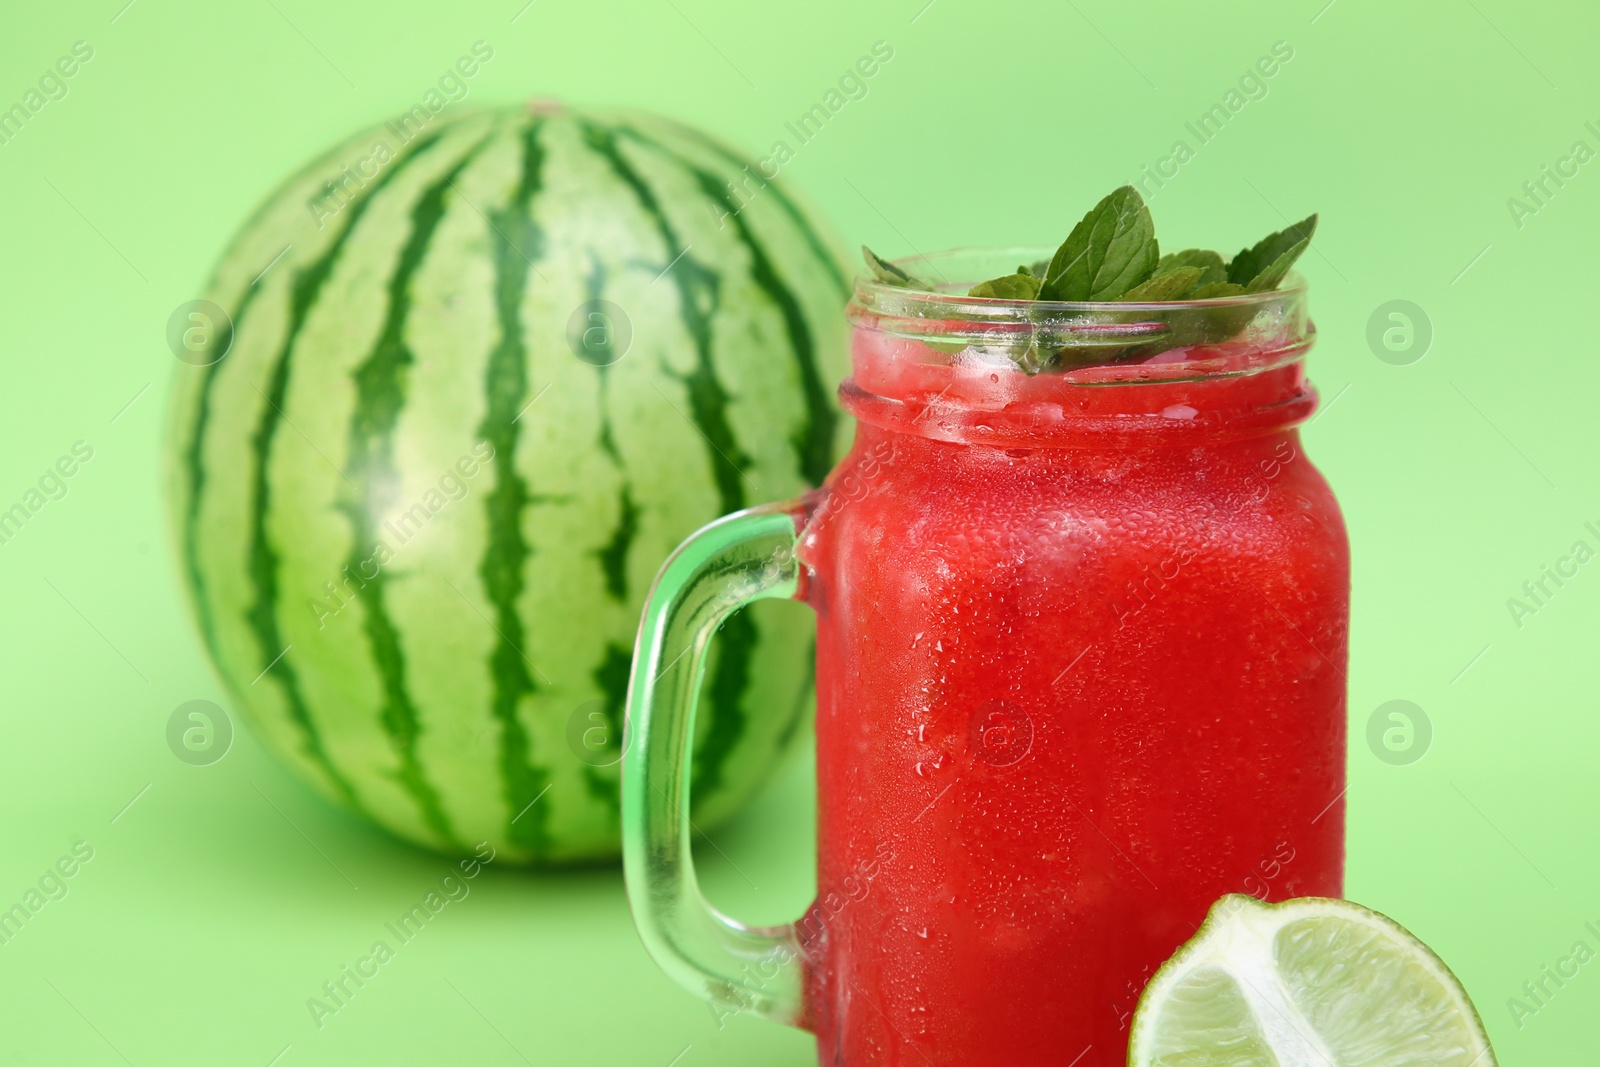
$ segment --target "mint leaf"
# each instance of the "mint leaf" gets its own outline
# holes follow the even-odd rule
[[[1273,233],[1250,248],[1242,249],[1228,264],[1227,281],[1246,286],[1271,269],[1276,269],[1281,258],[1290,253],[1294,252],[1282,269],[1285,274],[1315,232],[1318,216],[1314,214],[1283,230]],[[1264,288],[1271,288],[1277,285],[1275,281]]]
[[[1017,267],[1016,274],[1023,275],[1030,277],[1038,277],[1035,271],[1027,264],[1021,264]]]
[[[881,283],[898,287],[934,291],[934,286],[919,279],[879,256],[864,244],[860,247],[869,268]]]
[[[1153,276],[1159,257],[1159,251],[1149,210],[1133,186],[1122,186],[1105,197],[1079,221],[1049,262],[1039,298],[1054,301],[1110,301]]]
[[[1220,254],[1212,250],[1192,248],[1163,255],[1159,261],[1156,270],[1158,275],[1179,267],[1190,266],[1202,268],[1205,272],[1200,281],[1200,286],[1226,281],[1226,267]]]
[[[1243,295],[1247,292],[1246,287],[1235,283],[1223,281],[1200,286],[1189,295],[1188,299],[1195,300],[1215,299]]]
[[[1036,300],[1040,287],[1040,280],[1030,274],[1021,272],[979,283],[972,287],[967,296],[1019,300]]]
[[[1036,261],[1029,266],[1029,272],[1035,276],[1043,279],[1047,273],[1051,261],[1047,258]],[[1021,272],[1019,267],[1019,273]]]
[[[1197,309],[1185,315],[1176,323],[1172,334],[1163,348],[1222,343],[1236,337],[1249,326],[1259,309],[1249,304],[1239,305],[1226,305]],[[1225,281],[1200,286],[1187,296],[1187,300],[1207,300],[1245,295],[1246,287]]]
[[[1254,293],[1268,291],[1276,288],[1284,278],[1294,263],[1310,244],[1310,237],[1308,236],[1284,252],[1268,266],[1260,271],[1247,285],[1247,292]]]
[[[1117,299],[1121,302],[1157,302],[1183,300],[1205,273],[1205,269],[1198,266],[1181,266],[1156,275],[1129,290]]]

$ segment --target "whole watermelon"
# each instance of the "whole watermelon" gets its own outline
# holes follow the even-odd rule
[[[206,298],[224,313],[192,316],[209,357],[182,366],[169,437],[169,493],[181,562],[209,653],[261,736],[313,785],[407,839],[450,852],[487,840],[512,859],[554,863],[616,852],[621,724],[636,621],[655,571],[682,538],[718,515],[820,484],[847,429],[831,395],[846,366],[842,309],[848,286],[833,240],[761,169],[698,132],[653,116],[581,113],[540,106],[412,117],[356,135],[285,183],[241,230],[218,267]],[[769,602],[732,618],[713,646],[692,763],[696,825],[706,828],[741,805],[800,730],[810,705],[813,651],[806,611]]]

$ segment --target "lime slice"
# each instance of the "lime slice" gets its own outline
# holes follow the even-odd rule
[[[1130,1037],[1129,1067],[1493,1067],[1496,1061],[1479,1017],[1458,980],[1432,951],[1392,920],[1346,900],[1301,898],[1267,906],[1248,896],[1229,895],[1216,902],[1198,933],[1153,976],[1139,1002]]]

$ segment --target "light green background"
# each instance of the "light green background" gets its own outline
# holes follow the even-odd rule
[[[1236,244],[1316,209],[1324,220],[1306,270],[1321,336],[1311,367],[1331,406],[1306,431],[1307,448],[1337,489],[1351,527],[1354,569],[1349,895],[1395,916],[1435,947],[1468,984],[1508,1065],[1562,1064],[1594,1050],[1600,963],[1591,963],[1519,1028],[1506,1001],[1600,922],[1600,864],[1596,858],[1600,562],[1590,563],[1519,629],[1506,601],[1599,521],[1594,235],[1600,231],[1600,163],[1589,163],[1519,228],[1506,201],[1580,139],[1600,150],[1593,5],[1489,0],[1121,5],[1102,1],[982,5],[966,0],[751,5],[715,0],[535,0],[463,1],[425,7],[274,0],[103,0],[0,14],[0,104],[9,105],[80,38],[95,57],[0,153],[0,505],[7,506],[79,438],[96,456],[1,553],[0,907],[14,902],[81,836],[96,855],[0,954],[0,1062],[30,1064],[308,1064],[401,1063],[809,1064],[808,1038],[745,1018],[718,1032],[708,1011],[657,973],[637,944],[614,870],[545,875],[491,869],[319,1032],[304,1003],[437,879],[445,865],[333,810],[269,760],[247,732],[216,766],[184,766],[164,745],[166,717],[183,700],[226,700],[184,615],[159,507],[158,454],[173,360],[162,339],[168,313],[196,291],[230,231],[282,174],[322,147],[411,103],[478,38],[496,51],[470,88],[474,102],[556,94],[578,103],[646,105],[690,119],[761,155],[875,40],[891,43],[895,57],[785,170],[847,237],[895,254],[971,243],[1053,242],[1096,197],[1156,160],[1278,40],[1295,56],[1151,202],[1168,242]],[[811,827],[808,767],[798,762],[700,857],[714,900],[751,921],[791,918],[808,899]],[[1414,700],[1433,721],[1432,750],[1409,767],[1380,763],[1363,739],[1367,716],[1389,699]],[[1368,317],[1394,298],[1422,306],[1435,332],[1425,359],[1404,367],[1381,362],[1367,344]]]

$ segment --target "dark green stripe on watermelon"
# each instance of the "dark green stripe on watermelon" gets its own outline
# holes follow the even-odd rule
[[[629,604],[627,564],[629,552],[639,531],[640,509],[633,500],[628,473],[615,438],[609,400],[612,366],[596,365],[598,378],[596,398],[600,447],[618,475],[617,518],[610,540],[592,551],[602,574],[607,597],[623,605]],[[632,658],[632,647],[608,642],[600,664],[591,675],[602,696],[602,712],[607,722],[607,737],[620,752],[623,719]],[[584,766],[582,776],[587,794],[610,808],[614,817],[620,818],[619,769]],[[604,299],[607,273],[604,263],[591,250],[591,269],[585,277],[585,299],[592,302]]]
[[[753,280],[781,313],[792,350],[795,354],[808,420],[791,435],[791,444],[795,451],[802,474],[813,487],[821,485],[832,466],[832,445],[837,417],[829,401],[829,395],[818,366],[814,340],[803,310],[794,293],[779,277],[768,254],[743,217],[742,205],[717,175],[676,154],[632,128],[622,128],[621,133],[660,152],[691,173],[704,194],[722,205],[750,257]]]
[[[697,366],[689,375],[675,375],[688,389],[691,413],[709,451],[709,460],[725,512],[732,512],[745,507],[741,463],[750,461],[736,443],[727,414],[729,396],[716,376],[712,355],[712,322],[720,300],[721,278],[684,250],[670,272],[678,291],[680,316],[697,352]],[[731,617],[720,630],[716,664],[708,687],[711,709],[709,725],[694,755],[693,780],[701,795],[711,795],[721,786],[724,763],[745,731],[744,693],[750,677],[750,657],[759,637],[754,621],[744,612]],[[584,123],[588,144],[606,160],[620,180],[633,191],[641,207],[656,228],[670,259],[682,245],[678,234],[649,183],[623,153],[618,143],[619,134],[654,146],[636,132]],[[669,153],[663,153],[670,161],[694,174],[695,168]],[[750,244],[747,230],[742,237]]]
[[[640,512],[625,484],[619,495],[619,512],[618,521],[610,541],[595,551],[605,580],[607,594],[614,600],[624,604],[628,603],[626,564],[629,548],[638,531]]]
[[[207,473],[204,462],[204,439],[210,423],[213,385],[256,297],[262,290],[262,275],[257,275],[225,309],[231,321],[217,338],[215,346],[225,357],[198,370],[201,376],[190,433],[183,446],[181,466],[188,491],[181,536],[182,554],[203,637],[215,663],[223,663],[215,633],[204,573],[199,566],[198,545],[200,504],[204,491]],[[240,229],[247,231],[253,229],[267,217],[275,205],[271,198],[262,203]],[[326,161],[318,160],[305,167],[285,184],[293,185],[321,169]],[[222,278],[215,272],[206,288],[207,293],[216,293]]]
[[[608,747],[614,747],[620,756],[627,691],[631,671],[632,651],[630,647],[613,643],[607,645],[601,664],[594,671],[592,677],[602,694],[603,710],[607,725]],[[586,788],[591,795],[605,803],[620,816],[620,801],[617,772],[613,770],[608,777],[593,766],[585,766],[584,773]]]
[[[796,453],[802,475],[813,486],[820,486],[832,467],[832,446],[836,416],[819,372],[812,335],[803,311],[796,296],[779,278],[763,247],[753,234],[741,214],[732,214],[732,218],[741,239],[751,255],[753,280],[779,308],[797,361],[808,420],[791,434],[790,442]],[[723,186],[709,172],[694,169],[697,179],[706,195],[720,197],[726,207],[734,203]]]
[[[755,173],[757,180],[762,182],[760,195],[770,194],[799,232],[815,257],[830,277],[842,298],[848,298],[852,290],[852,284],[841,269],[837,257],[830,252],[816,231],[781,185],[767,180],[761,174]],[[733,166],[745,170],[749,170],[749,163],[703,132],[674,122],[672,126],[675,130],[705,146]]]
[[[549,783],[549,771],[530,763],[530,738],[517,713],[523,698],[537,691],[522,650],[526,639],[517,601],[525,585],[524,572],[531,550],[522,532],[522,515],[531,493],[516,468],[517,418],[528,390],[527,351],[520,311],[533,259],[543,254],[543,235],[531,216],[531,202],[541,187],[544,153],[539,141],[540,123],[536,122],[523,131],[521,176],[511,202],[489,216],[495,275],[495,307],[500,337],[489,357],[485,385],[488,412],[478,431],[493,447],[495,483],[485,501],[489,537],[479,572],[494,612],[495,625],[501,639],[488,657],[493,691],[492,712],[501,725],[501,771],[508,808],[508,838],[539,858],[549,846],[547,807],[534,804]]]
[[[215,663],[224,663],[215,634],[212,608],[207,595],[207,583],[200,567],[198,548],[200,507],[207,476],[204,460],[204,442],[212,414],[213,388],[254,301],[262,291],[262,275],[257,275],[245,288],[242,294],[226,308],[231,321],[215,345],[225,356],[200,370],[202,376],[195,403],[195,412],[190,434],[183,447],[182,470],[186,479],[188,492],[182,530],[182,554],[203,637]],[[326,159],[320,159],[308,164],[287,182],[286,186],[294,186],[313,174],[321,173],[326,168]],[[258,207],[241,229],[248,232],[262,222],[276,205],[274,200],[269,199]],[[215,273],[207,287],[207,293],[216,293],[221,279]]]
[[[380,333],[369,355],[352,374],[357,393],[349,437],[349,478],[360,495],[341,504],[352,530],[351,554],[344,570],[363,605],[365,630],[382,690],[381,722],[399,759],[398,781],[418,806],[427,825],[441,840],[467,852],[455,836],[436,789],[430,783],[418,757],[419,714],[406,685],[406,663],[398,631],[387,611],[384,594],[388,571],[377,565],[369,578],[362,567],[371,559],[378,539],[373,522],[383,505],[385,491],[400,479],[393,455],[394,431],[406,399],[407,370],[416,360],[405,340],[405,328],[412,306],[411,287],[446,210],[445,200],[459,174],[475,159],[492,134],[472,146],[449,170],[425,189],[412,210],[409,233],[387,284],[387,304]]]
[[[759,641],[759,631],[747,610],[741,610],[726,620],[718,632],[718,656],[708,689],[713,712],[709,727],[694,754],[693,780],[696,788],[708,796],[722,788],[724,764],[745,732],[744,695],[751,676],[750,666],[752,654]]]
[[[712,358],[712,324],[720,297],[720,278],[685,250],[669,273],[679,293],[679,314],[696,350],[696,369],[682,376],[665,367],[666,373],[681,380],[687,391],[692,417],[707,445],[709,461],[724,512],[744,508],[743,465],[750,460],[737,445],[727,415],[729,396],[716,376]],[[621,152],[617,143],[618,130],[587,122],[582,124],[589,146],[605,159],[616,175],[631,190],[661,238],[669,261],[683,245],[654,191]]]
[[[598,444],[619,475],[618,516],[610,541],[593,551],[602,571],[608,597],[620,603],[628,604],[627,559],[632,543],[638,532],[639,510],[633,500],[629,484],[629,477],[615,439],[609,405],[610,365],[597,365],[597,412],[600,429]],[[585,300],[591,302],[601,300],[605,294],[606,269],[597,256],[591,259],[591,269],[585,278]]]
[[[203,456],[203,445],[211,415],[212,386],[223,360],[199,369],[203,377],[197,397],[192,433],[184,453],[184,466],[188,481],[188,499],[183,521],[183,559],[197,613],[201,634],[215,663],[223,662],[207,595],[207,585],[198,554],[200,503],[205,488],[206,472]],[[218,337],[216,347],[226,356],[251,305],[261,290],[259,275],[245,290],[235,307],[229,310],[230,323]]]
[[[292,719],[302,732],[305,754],[324,770],[348,802],[360,806],[353,787],[330,760],[310,716],[293,664],[286,654],[277,616],[280,557],[267,532],[267,517],[271,505],[268,466],[272,445],[281,422],[292,364],[292,353],[301,331],[353,230],[379,192],[405,170],[399,159],[344,209],[344,227],[319,258],[296,272],[291,288],[289,316],[284,340],[273,363],[259,421],[252,437],[252,497],[250,515],[249,570],[257,596],[245,616],[257,640],[266,676],[270,676],[280,685]],[[433,145],[438,134],[420,140],[408,158],[413,159]]]

